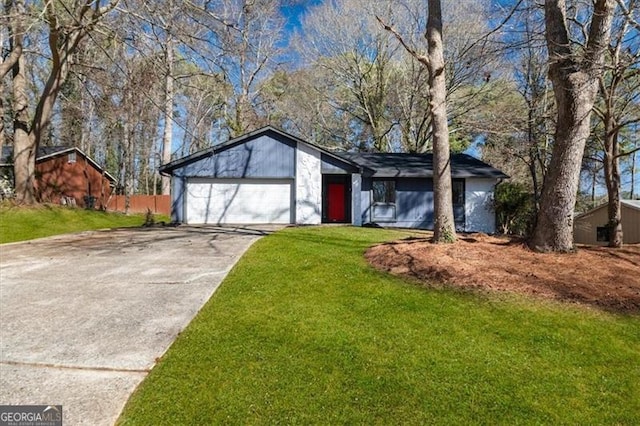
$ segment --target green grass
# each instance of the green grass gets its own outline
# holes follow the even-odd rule
[[[407,235],[373,228],[289,228],[258,241],[237,264],[219,289],[156,366],[129,401],[118,423],[127,425],[268,424],[640,424],[640,317],[612,315],[591,309],[508,296],[492,297],[454,291],[429,289],[372,270],[361,256],[370,244]]]
[[[5,203],[0,205],[0,244],[4,243],[22,241],[43,237],[81,231],[107,228],[130,227],[141,226],[145,221],[145,215],[126,215],[118,213],[110,213],[58,206],[46,205],[34,207],[19,207]],[[163,217],[155,220],[169,220]]]

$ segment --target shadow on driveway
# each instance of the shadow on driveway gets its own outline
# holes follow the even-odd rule
[[[179,226],[97,231],[53,237],[0,246],[0,324],[0,404],[62,404],[65,424],[109,425],[114,423],[130,394],[217,288],[230,269],[250,245],[259,238],[279,228],[275,227],[241,227]]]

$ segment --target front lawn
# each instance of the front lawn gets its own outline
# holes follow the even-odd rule
[[[145,223],[145,214],[127,215],[119,213],[108,213],[99,211],[50,205],[44,205],[33,207],[20,207],[7,203],[1,203],[0,208],[0,244],[4,243],[20,241],[67,233],[98,229],[141,226]]]
[[[640,424],[640,317],[609,314],[586,308],[530,300],[516,296],[485,296],[452,290],[425,289],[416,284],[375,271],[364,260],[363,253],[370,244],[407,235],[383,230],[343,227],[290,228],[259,240],[238,263],[218,290],[133,395],[118,422],[122,424],[436,424]]]

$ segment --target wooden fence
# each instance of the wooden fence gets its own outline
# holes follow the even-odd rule
[[[171,215],[170,199],[170,195],[131,195],[129,198],[129,213],[145,213],[149,210],[153,213],[158,214]],[[113,195],[107,203],[107,211],[114,211],[125,212],[125,205],[126,201],[124,195]]]

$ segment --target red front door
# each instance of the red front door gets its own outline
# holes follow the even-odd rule
[[[329,222],[343,222],[346,220],[345,201],[345,183],[328,183],[328,214],[327,218]]]

